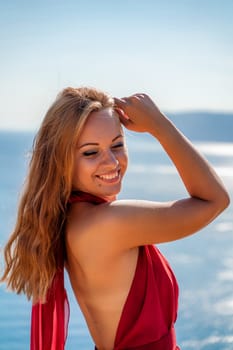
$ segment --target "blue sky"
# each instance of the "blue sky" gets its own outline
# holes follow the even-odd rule
[[[58,92],[66,86],[92,85],[107,91],[116,96],[124,96],[137,92],[147,92],[164,111],[196,110],[233,111],[233,0],[146,0],[142,1],[132,0],[101,0],[97,1],[61,0],[43,0],[37,1],[15,0],[0,2],[0,43],[1,47],[0,64],[0,129],[34,129],[38,127],[46,111]]]

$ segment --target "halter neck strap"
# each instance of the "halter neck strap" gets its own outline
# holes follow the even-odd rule
[[[70,204],[72,204],[76,202],[88,202],[94,204],[101,204],[107,202],[107,200],[103,198],[97,196],[86,192],[78,191],[72,191],[71,195],[68,202]]]

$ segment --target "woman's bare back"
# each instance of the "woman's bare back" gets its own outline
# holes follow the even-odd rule
[[[82,311],[95,344],[99,350],[112,350],[114,346],[114,342],[122,311],[126,300],[134,277],[138,256],[138,248],[133,248],[125,251],[120,254],[113,256],[109,254],[107,245],[103,244],[101,248],[99,247],[94,248],[90,242],[89,248],[84,246],[79,250],[83,249],[80,257],[76,249],[74,252],[73,238],[74,232],[68,229],[73,225],[71,218],[68,228],[66,236],[67,258],[67,269],[76,299]],[[78,215],[80,227],[80,231],[75,234],[80,236],[80,245],[84,241],[82,237],[85,233],[82,227],[83,214],[88,204],[78,205],[80,210]],[[74,220],[77,221],[77,213]]]

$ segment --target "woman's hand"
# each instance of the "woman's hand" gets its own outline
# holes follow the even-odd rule
[[[121,122],[127,129],[138,132],[154,132],[159,126],[159,125],[165,117],[158,108],[148,95],[144,94],[135,94],[131,96],[119,99],[114,97],[115,105],[115,109],[120,117]]]

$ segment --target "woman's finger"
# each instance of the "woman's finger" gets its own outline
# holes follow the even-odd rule
[[[118,107],[114,107],[114,109],[118,114],[120,117],[121,120],[123,118],[125,120],[130,120],[130,119],[126,113],[120,108]]]

